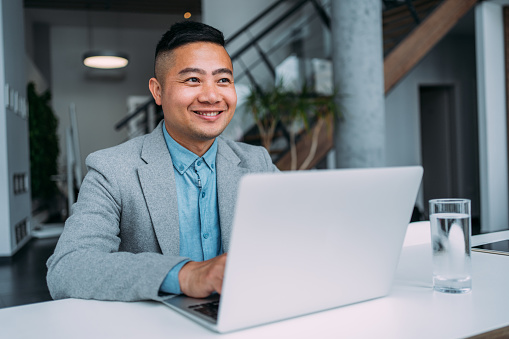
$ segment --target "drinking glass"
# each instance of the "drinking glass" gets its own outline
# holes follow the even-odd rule
[[[471,274],[471,252],[470,248],[471,230],[471,202],[467,199],[435,199],[429,201],[433,260],[433,287],[436,291],[448,293],[465,293],[470,292],[472,287]]]

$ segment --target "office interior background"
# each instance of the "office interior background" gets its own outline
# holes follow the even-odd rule
[[[422,165],[426,173],[416,203],[419,218],[427,218],[427,201],[432,198],[458,197],[471,199],[475,234],[509,229],[507,102],[509,15],[509,0],[414,0],[347,0],[282,1],[272,0],[117,1],[1,0],[0,75],[5,93],[0,97],[0,308],[50,299],[45,284],[45,261],[52,251],[81,179],[86,174],[85,157],[94,151],[116,145],[151,129],[160,118],[157,107],[151,103],[148,81],[152,76],[155,45],[162,35],[173,23],[184,20],[201,21],[220,29],[228,40],[227,49],[233,59],[238,101],[236,114],[223,137],[257,143],[255,122],[247,104],[249,94],[256,88],[266,89],[281,84],[287,90],[299,91],[304,84],[320,95],[335,95],[345,121],[334,123],[334,135],[320,140],[316,158],[306,169],[329,168]],[[51,92],[50,106],[58,120],[59,153],[57,171],[51,178],[59,188],[59,195],[47,201],[31,198],[29,106],[27,88],[29,82],[33,82],[37,93]],[[125,68],[112,70],[90,69],[83,64],[83,54],[93,50],[119,51],[128,55],[129,63]],[[272,145],[273,157],[285,170],[284,157],[289,151],[287,131],[281,126]],[[378,40],[365,39],[365,32],[347,29],[356,21],[364,22],[366,29],[380,32]],[[298,142],[306,143],[305,130]]]

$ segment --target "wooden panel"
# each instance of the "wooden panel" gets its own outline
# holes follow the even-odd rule
[[[417,25],[414,18],[408,10],[402,17],[397,20],[386,20],[384,13],[383,28],[383,32],[389,31],[400,26],[409,25]],[[416,10],[419,18],[422,20],[426,18],[434,9],[441,0],[433,0],[427,7]]]
[[[333,123],[330,119],[327,123],[322,126],[319,135],[317,151],[313,160],[306,169],[310,169],[316,166],[317,163],[322,160],[333,147],[334,146],[333,129]],[[299,168],[306,158],[308,156],[312,137],[311,133],[305,133],[300,139],[296,146],[297,148],[297,168]],[[281,159],[277,161],[276,165],[281,171],[291,170],[291,157],[290,152],[287,152]]]
[[[397,41],[401,40],[404,36],[404,35],[409,33],[416,26],[415,22],[413,25],[410,25],[405,27],[401,27],[397,30],[396,30],[389,32],[384,32],[384,43],[387,41],[393,40],[397,40]]]
[[[385,89],[386,94],[437,44],[449,31],[479,0],[444,0],[431,14],[396,47],[387,55],[384,61]]]
[[[389,22],[390,23],[383,24],[383,31],[384,35],[388,32],[390,32],[394,30],[396,30],[401,27],[410,26],[414,26],[417,24],[414,18],[409,14],[407,14],[407,16],[401,20]],[[423,15],[424,14],[419,14],[420,19]]]
[[[498,329],[481,334],[474,336],[468,338],[470,339],[505,339],[509,338],[509,327],[504,327],[499,329]]]
[[[404,4],[402,4],[402,5],[392,9],[386,10],[384,12],[384,21],[387,20],[392,20],[393,18],[397,18],[399,17],[408,15],[408,7]],[[431,3],[435,3],[441,0],[417,0],[412,2],[413,5],[416,10],[421,8],[425,8]]]
[[[398,41],[396,40],[392,41],[390,41],[384,42],[383,48],[384,50],[384,54],[388,53],[386,52],[388,51],[396,45]]]
[[[426,55],[431,49],[475,4],[479,0],[444,0],[436,9],[425,18],[419,26],[415,29],[385,57],[384,65],[385,81],[385,89],[386,93]],[[398,36],[404,35],[400,31],[410,31],[412,27],[403,27],[413,21],[406,6],[402,6],[384,12],[384,50],[386,51],[399,41]],[[320,135],[317,153],[313,161],[307,169],[312,168],[334,147],[333,136],[324,130]],[[309,147],[311,143],[311,134],[302,136],[297,144],[298,162],[298,168],[309,153]],[[427,14],[441,0],[418,0],[413,3],[421,18]],[[291,156],[288,152],[276,164],[280,170],[290,170]],[[508,102],[508,125],[509,123],[509,100]],[[508,94],[509,99],[509,73],[508,76]],[[509,41],[505,47],[509,48]],[[398,22],[402,25],[398,28]],[[506,32],[506,40],[509,35]],[[509,64],[505,69],[509,70]]]

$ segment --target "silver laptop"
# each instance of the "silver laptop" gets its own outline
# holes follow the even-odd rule
[[[407,226],[409,222],[423,173],[422,167],[399,167],[393,168],[330,170],[246,175],[240,182],[232,233],[221,296],[214,295],[206,299],[195,299],[184,296],[169,298],[164,303],[212,330],[223,333],[325,310],[385,296],[389,293],[397,265]]]

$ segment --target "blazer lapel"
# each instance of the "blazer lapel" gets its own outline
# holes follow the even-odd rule
[[[221,232],[222,243],[224,252],[228,251],[235,207],[237,196],[237,191],[239,182],[242,176],[248,173],[248,169],[244,168],[240,166],[240,160],[236,154],[231,149],[224,140],[218,137],[218,151],[216,159],[217,175],[217,188],[219,215],[219,220]]]
[[[142,148],[141,157],[146,164],[138,168],[138,175],[152,221],[156,236],[163,254],[179,256],[179,229],[178,206],[174,174],[172,160],[166,145],[162,131],[162,123],[160,123],[153,132],[146,137]]]

